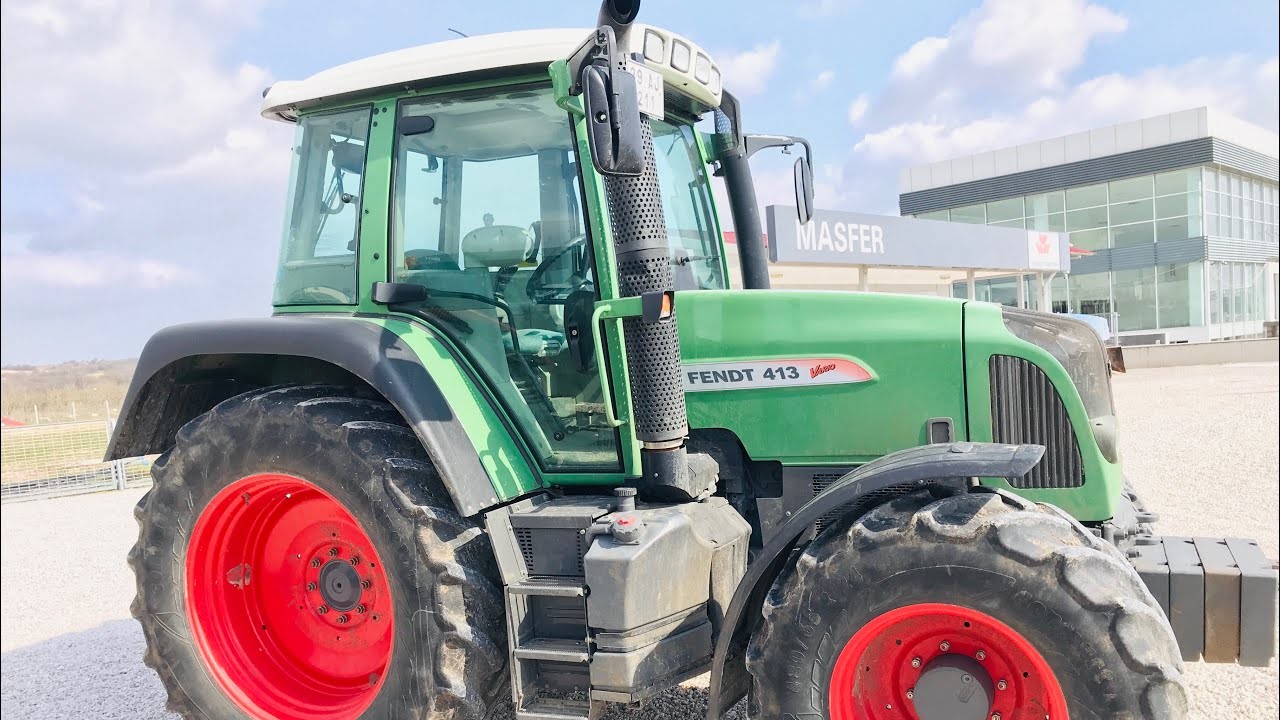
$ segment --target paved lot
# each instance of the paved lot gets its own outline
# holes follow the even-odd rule
[[[0,606],[0,643],[3,654],[2,709],[3,718],[88,718],[148,720],[174,717],[164,711],[164,694],[154,674],[142,665],[143,640],[137,625],[127,614],[134,582],[123,560],[136,532],[131,512],[141,490],[7,505],[2,508],[2,602]],[[1278,451],[1277,364],[1263,364],[1136,371],[1115,380],[1127,472],[1152,506],[1162,513],[1161,531],[1170,534],[1243,535],[1257,538],[1271,558],[1280,556],[1277,535],[1280,455]],[[1278,670],[1197,664],[1188,669],[1196,718],[1231,720],[1278,717]],[[618,712],[617,720],[691,720],[702,717],[706,697],[695,681],[639,712]]]

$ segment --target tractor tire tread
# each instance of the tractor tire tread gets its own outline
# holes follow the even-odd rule
[[[984,543],[996,552],[1029,568],[1049,568],[1067,593],[1081,608],[1110,617],[1108,637],[1132,674],[1141,678],[1141,720],[1167,720],[1187,717],[1188,709],[1183,663],[1171,629],[1158,605],[1121,553],[1053,506],[1037,505],[1002,490],[980,489],[939,499],[924,491],[906,495],[877,507],[859,517],[846,517],[827,527],[776,579],[762,607],[764,620],[749,647],[746,664],[757,679],[778,661],[769,652],[778,646],[775,636],[789,632],[782,619],[796,616],[803,589],[833,573],[857,571],[857,567],[840,557],[884,544]],[[1138,720],[1134,715],[1116,714],[1114,720]]]
[[[402,703],[405,720],[485,720],[503,702],[508,684],[504,599],[487,536],[478,523],[458,515],[417,437],[389,403],[344,386],[312,385],[283,385],[256,390],[227,399],[179,429],[174,446],[160,456],[152,466],[153,488],[142,497],[133,511],[139,526],[139,539],[129,552],[128,563],[137,574],[137,591],[130,612],[141,623],[148,640],[142,661],[160,675],[167,692],[167,709],[185,718],[216,718],[242,715],[228,703],[225,708],[201,708],[183,688],[176,673],[162,657],[154,638],[162,632],[190,645],[191,639],[146,609],[148,584],[140,566],[143,553],[164,551],[144,545],[153,524],[166,513],[154,488],[183,485],[182,468],[189,456],[217,450],[206,431],[210,426],[233,425],[239,420],[286,404],[297,418],[382,467],[381,476],[352,483],[366,501],[391,507],[408,521],[418,557],[431,574],[430,582],[413,581],[414,587],[433,601],[434,611],[418,613],[434,624],[429,662],[414,662],[413,672],[426,675],[417,686],[429,689],[431,697],[419,697]]]

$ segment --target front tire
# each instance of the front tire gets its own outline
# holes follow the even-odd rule
[[[1181,661],[1170,626],[1140,579],[1116,549],[1100,541],[1063,514],[1012,495],[982,490],[938,499],[926,491],[899,498],[862,516],[831,525],[778,577],[764,603],[764,623],[751,642],[746,660],[753,679],[752,718],[826,718],[830,720],[912,720],[942,717],[1017,720],[1177,720],[1188,715]]]
[[[478,525],[456,514],[418,440],[389,405],[376,399],[354,397],[347,388],[295,386],[257,391],[228,400],[187,424],[153,469],[154,486],[138,505],[139,541],[129,555],[139,589],[132,609],[147,638],[146,663],[158,672],[169,694],[168,708],[186,718],[204,718],[482,720],[505,694],[507,674],[501,587],[488,539]]]

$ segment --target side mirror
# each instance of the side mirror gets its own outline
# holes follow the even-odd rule
[[[596,170],[606,176],[639,176],[644,168],[644,147],[641,131],[641,117],[638,104],[638,93],[634,76],[624,71],[611,72],[610,67],[592,63],[582,67],[581,83],[591,157]]]
[[[771,135],[745,135],[742,139],[747,159],[764,148],[781,147],[784,154],[791,154],[792,147],[799,146],[804,150],[803,155],[798,158],[794,165],[794,178],[797,213],[799,222],[803,225],[811,219],[814,211],[813,204],[812,149],[810,143],[803,138],[795,136]]]
[[[807,224],[813,215],[813,184],[812,171],[807,157],[801,157],[796,160],[793,169],[798,223],[802,225]]]

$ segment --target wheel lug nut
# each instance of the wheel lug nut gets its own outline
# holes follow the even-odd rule
[[[1001,680],[997,682],[997,690],[1004,690],[1008,688],[1008,684],[1005,680]]]
[[[358,614],[363,614],[368,610],[364,604],[360,604],[356,606],[355,611]]]
[[[317,558],[311,560],[310,565],[313,568],[318,568],[321,564],[321,560]]]
[[[946,652],[950,650],[950,643],[947,641],[942,641],[939,646],[941,651]]]
[[[349,620],[349,616],[345,614],[337,616],[336,620],[338,624],[346,624]]]
[[[316,583],[312,582],[306,583],[306,591],[316,591],[317,587]]]
[[[372,584],[370,580],[366,579],[367,580],[362,580],[361,585],[362,589],[367,590],[371,588]]]
[[[918,657],[912,658],[911,665],[912,667],[917,669],[921,667],[922,663],[921,659]]]
[[[913,688],[906,690],[906,698],[910,700],[914,698],[914,692]]]
[[[336,557],[339,553],[339,549],[335,547],[330,549],[327,554],[332,557]]]
[[[349,561],[352,566],[358,566],[360,563],[360,558],[357,556],[353,556]]]
[[[976,653],[976,659],[980,661],[985,660],[987,654],[982,650],[978,650]]]
[[[321,615],[325,614],[330,610],[326,605],[322,605],[317,608],[316,612]]]
[[[990,720],[1001,720],[1001,716],[1000,713],[996,712],[997,713],[992,713],[990,717]]]

